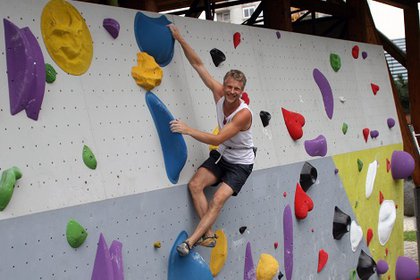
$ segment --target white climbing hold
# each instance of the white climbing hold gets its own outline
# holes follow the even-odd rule
[[[376,160],[369,164],[369,165],[366,178],[366,186],[365,184],[366,190],[366,198],[368,199],[371,195],[373,190],[375,178],[376,178],[377,168],[378,164]]]
[[[350,240],[353,253],[354,252],[355,252],[363,237],[363,231],[360,225],[358,225],[356,221],[353,220],[351,223],[350,228]]]
[[[392,232],[394,224],[395,224],[396,216],[396,209],[394,201],[390,200],[384,200],[381,205],[380,208],[379,212],[378,231],[378,237],[380,244],[384,246],[388,241]]]

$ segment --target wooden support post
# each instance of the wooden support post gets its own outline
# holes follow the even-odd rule
[[[266,28],[277,29],[288,31],[292,31],[291,13],[290,0],[263,0],[264,25]]]
[[[411,3],[410,8],[404,9],[404,20],[405,24],[406,46],[408,79],[408,84],[410,107],[411,123],[413,126],[416,133],[420,133],[420,79],[419,81],[420,73],[420,48],[419,13],[417,3]],[[420,187],[420,157],[415,150],[413,155],[416,160],[416,167],[412,177],[416,187]]]

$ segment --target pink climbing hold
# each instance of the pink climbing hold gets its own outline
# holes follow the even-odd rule
[[[371,83],[371,86],[373,94],[376,95],[380,88],[379,86],[373,83]]]
[[[283,197],[286,197],[287,196],[287,192],[283,192]]]
[[[363,130],[363,134],[365,142],[367,142],[370,130],[368,129],[370,128],[364,128]]]
[[[327,143],[326,139],[323,135],[319,135],[317,138],[310,140],[306,140],[304,143],[305,149],[307,153],[311,156],[319,156],[324,157],[327,153]]]
[[[295,203],[294,201],[295,207],[295,215],[297,219],[305,219],[307,216],[308,212],[312,210],[314,206],[312,199],[305,193],[299,183],[298,182],[296,186],[295,199]]]
[[[318,262],[318,266],[317,270],[318,274],[325,266],[328,260],[328,253],[322,249],[320,250],[319,251]]]
[[[415,280],[417,276],[419,273],[419,268],[416,262],[413,260],[409,258],[404,256],[401,256],[397,259],[395,271],[395,275],[397,280]]]
[[[373,231],[370,227],[367,231],[367,235],[366,239],[367,241],[367,245],[368,247],[373,237]]]
[[[359,55],[359,48],[356,44],[352,49],[352,55],[354,59],[357,59]]]
[[[243,92],[241,96],[241,98],[248,106],[250,102],[249,95],[245,92]]]
[[[233,42],[235,50],[240,43],[241,41],[241,34],[239,32],[235,32],[237,33],[234,33],[233,38]]]
[[[413,173],[415,166],[415,162],[413,157],[408,153],[404,151],[394,151],[391,158],[391,173],[394,180],[400,179],[404,179],[408,177]]]
[[[303,130],[302,128],[305,124],[305,118],[300,114],[296,112],[289,111],[283,108],[281,108],[284,120],[288,131],[292,139],[296,141],[296,140],[300,139],[303,135]]]

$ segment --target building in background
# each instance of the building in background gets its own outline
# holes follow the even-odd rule
[[[394,79],[396,79],[400,74],[404,80],[407,80],[407,69],[403,66],[396,60],[390,55],[386,52],[385,53],[386,61],[387,61],[390,71]],[[399,39],[395,39],[391,41],[403,51],[406,52],[405,38],[401,38]]]

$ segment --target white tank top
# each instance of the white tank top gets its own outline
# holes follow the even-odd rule
[[[223,158],[230,163],[237,164],[253,164],[255,156],[254,157],[253,147],[254,147],[251,130],[251,127],[246,130],[238,132],[237,134],[228,140],[219,145],[218,152],[222,154]],[[252,116],[252,112],[246,103],[242,99],[240,106],[231,114],[225,118],[223,110],[223,105],[225,98],[223,97],[219,99],[216,105],[217,118],[219,129],[220,131],[227,124],[232,121],[233,117],[242,109],[246,109],[250,111]]]

